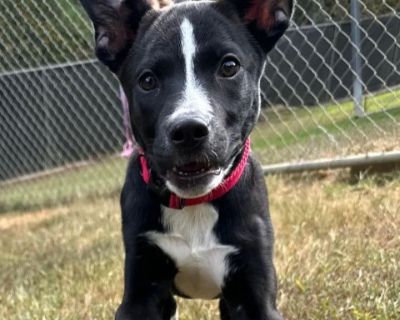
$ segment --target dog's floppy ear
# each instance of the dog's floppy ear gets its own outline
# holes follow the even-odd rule
[[[80,0],[83,6],[93,23],[95,31],[96,53],[97,57],[114,72],[117,72],[132,45],[141,20],[145,13],[152,8],[155,1],[137,0]]]
[[[270,51],[281,37],[289,26],[290,21],[293,9],[293,4],[294,0],[222,0],[232,4],[238,12],[241,19],[248,27],[251,32],[264,50],[266,52]]]

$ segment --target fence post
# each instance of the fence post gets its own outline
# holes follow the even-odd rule
[[[361,36],[360,25],[361,21],[360,6],[359,0],[351,0],[351,14],[352,18],[351,23],[351,31],[353,46],[353,55],[352,60],[353,74],[353,91],[354,109],[354,113],[357,117],[361,117],[365,116],[365,113],[363,103],[362,71],[361,48]]]

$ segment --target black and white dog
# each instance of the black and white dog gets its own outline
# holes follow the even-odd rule
[[[176,312],[175,295],[189,298],[220,299],[221,319],[273,320],[282,318],[276,308],[276,279],[273,261],[273,231],[268,210],[267,194],[260,165],[249,155],[249,136],[258,118],[260,110],[260,79],[263,73],[267,54],[287,29],[293,7],[292,0],[249,0],[179,1],[165,5],[148,0],[80,0],[95,26],[96,51],[98,58],[117,75],[128,97],[133,132],[142,150],[131,159],[121,198],[123,233],[126,254],[125,265],[125,290],[123,300],[116,314],[117,320],[164,320],[173,318]]]

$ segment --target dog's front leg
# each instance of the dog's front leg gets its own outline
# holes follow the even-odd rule
[[[125,264],[125,288],[123,301],[116,314],[116,320],[170,320],[176,312],[176,303],[171,293],[171,284],[168,275],[174,272],[173,266],[168,263],[167,259],[159,249],[149,244],[144,240],[140,240],[136,247],[135,252],[127,250]]]
[[[277,310],[275,305],[276,293],[276,279],[275,270],[271,259],[266,259],[265,256],[257,258],[252,251],[252,259],[240,258],[236,259],[236,265],[240,267],[227,277],[220,303],[221,320],[281,320],[283,319]]]
[[[142,182],[138,168],[132,167],[128,175],[121,197],[122,219],[122,228],[125,251],[125,275],[123,300],[116,314],[116,320],[170,320],[175,313],[176,304],[171,292],[171,286],[176,270],[175,264],[156,246],[146,236],[149,231],[157,227],[160,214],[158,204],[150,196],[145,186]]]

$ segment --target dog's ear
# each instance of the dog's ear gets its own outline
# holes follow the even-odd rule
[[[290,21],[293,10],[293,4],[294,0],[222,0],[231,3],[238,12],[241,19],[247,26],[250,31],[254,36],[264,50],[266,52],[270,51],[281,37],[289,26]]]
[[[163,0],[80,0],[83,6],[93,23],[95,31],[96,53],[97,57],[114,72],[117,72],[133,43],[142,18],[149,9],[158,9],[167,2]]]

